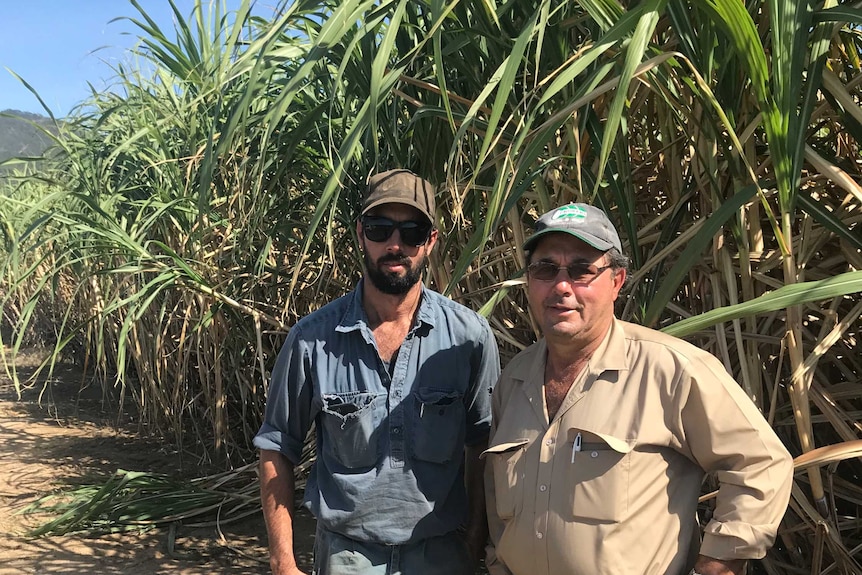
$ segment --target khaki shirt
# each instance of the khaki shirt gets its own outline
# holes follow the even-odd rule
[[[789,499],[792,477],[792,459],[759,411],[714,356],[687,343],[648,328],[615,320],[604,341],[572,386],[553,421],[549,425],[543,390],[547,346],[543,339],[515,357],[505,369],[493,394],[492,433],[486,456],[486,489],[491,537],[487,560],[489,573],[524,575],[617,575],[682,574],[692,567],[698,553],[721,559],[762,557],[771,545]],[[720,484],[715,511],[701,543],[696,508],[704,473],[715,473]]]

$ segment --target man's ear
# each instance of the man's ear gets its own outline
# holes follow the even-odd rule
[[[614,300],[616,300],[626,280],[627,272],[625,268],[621,268],[614,271],[613,284],[614,296]]]
[[[429,236],[428,242],[425,243],[428,247],[428,253],[432,250],[437,241],[439,232],[436,228],[433,228]]]

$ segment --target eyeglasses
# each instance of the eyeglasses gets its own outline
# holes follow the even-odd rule
[[[399,232],[401,239],[405,244],[415,247],[425,244],[429,239],[432,228],[430,223],[410,220],[397,222],[383,216],[366,216],[361,219],[364,236],[369,240],[375,242],[384,242],[388,240],[396,228]]]
[[[568,266],[559,266],[555,263],[544,261],[531,263],[527,268],[527,272],[530,279],[542,281],[554,281],[557,277],[561,269],[566,271],[571,281],[577,283],[590,283],[597,277],[606,270],[614,266],[610,265],[598,267],[594,264],[578,263],[574,263]]]

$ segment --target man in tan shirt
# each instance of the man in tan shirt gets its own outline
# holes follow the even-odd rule
[[[792,478],[792,458],[751,401],[714,356],[681,340],[614,318],[614,303],[625,281],[627,264],[617,232],[602,210],[583,204],[569,204],[543,215],[524,247],[528,254],[528,300],[545,337],[510,361],[493,393],[491,445],[485,453],[487,506],[491,536],[486,562],[491,575],[623,575],[742,574],[747,560],[762,557],[772,544],[789,498]],[[705,473],[716,473],[720,486],[714,513],[701,540],[695,509]]]

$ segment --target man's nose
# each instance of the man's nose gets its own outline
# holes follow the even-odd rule
[[[404,244],[400,234],[401,234],[400,230],[395,228],[389,238],[386,241],[386,249],[390,251],[401,251],[405,244]]]
[[[575,282],[570,276],[567,268],[563,267],[558,269],[557,274],[553,280],[551,280],[553,291],[560,293],[572,293]]]

